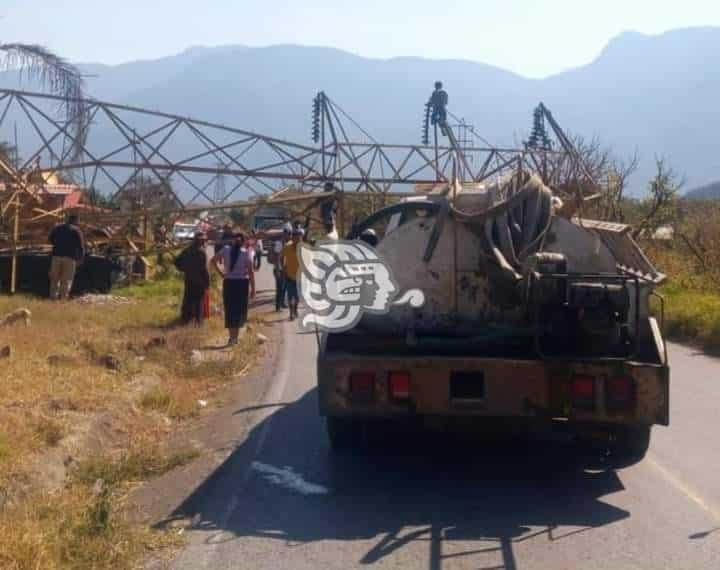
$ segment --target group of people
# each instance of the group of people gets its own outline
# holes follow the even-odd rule
[[[246,324],[250,299],[254,298],[256,291],[254,274],[256,269],[255,248],[242,232],[233,232],[231,227],[226,226],[220,239],[216,242],[212,258],[208,261],[207,236],[202,232],[196,233],[191,244],[181,252],[175,261],[176,268],[184,274],[184,292],[181,310],[181,319],[184,324],[194,323],[199,324],[208,315],[205,309],[209,304],[210,272],[211,266],[222,278],[222,292],[224,309],[225,325],[229,333],[228,345],[237,344],[240,330]]]
[[[202,232],[196,233],[191,244],[182,251],[175,261],[176,268],[184,274],[184,291],[181,309],[181,321],[185,324],[195,323],[199,324],[210,316],[210,270],[214,269],[222,278],[222,293],[224,309],[225,325],[229,332],[229,344],[237,344],[240,330],[247,322],[249,302],[256,295],[255,272],[260,269],[263,246],[261,239],[253,231],[249,237],[241,232],[234,232],[231,226],[225,225],[215,242],[212,255],[208,249],[208,236]],[[299,302],[298,277],[300,269],[298,246],[301,241],[305,241],[305,230],[297,222],[293,227],[289,223],[284,226],[281,239],[274,242],[268,252],[268,261],[273,267],[276,288],[275,310],[289,309],[290,321],[297,319]],[[48,238],[53,247],[50,268],[50,299],[65,299],[69,297],[77,267],[83,261],[86,251],[83,234],[78,225],[78,216],[70,215],[66,223],[55,227]],[[377,244],[377,238],[372,230],[368,230],[359,238],[373,246]],[[328,224],[328,239],[337,239],[337,233],[332,222]]]
[[[245,324],[248,316],[249,300],[255,296],[256,290],[254,273],[260,269],[263,246],[262,240],[253,231],[248,238],[243,232],[234,232],[231,226],[225,225],[221,234],[215,241],[213,255],[209,257],[207,235],[203,232],[196,233],[190,245],[183,250],[175,260],[175,266],[184,274],[184,291],[181,309],[181,321],[185,324],[195,323],[199,324],[210,316],[210,269],[214,269],[222,278],[222,293],[225,317],[225,326],[229,332],[229,344],[237,344],[240,330]],[[76,272],[86,255],[86,246],[77,215],[70,215],[66,223],[56,226],[48,236],[52,249],[49,274],[50,298],[54,300],[65,300],[69,298]],[[299,264],[297,246],[304,236],[304,231],[298,224],[293,228],[289,224],[283,230],[282,239],[274,244],[269,255],[270,262],[274,265],[276,285],[276,310],[289,307],[291,321],[297,317],[299,298],[297,279]]]
[[[224,308],[225,326],[229,332],[228,344],[237,344],[240,330],[247,323],[249,302],[256,294],[255,273],[260,267],[258,260],[262,251],[262,242],[254,235],[249,238],[241,232],[234,232],[230,226],[225,226],[220,237],[216,241],[212,258],[208,259],[207,235],[201,232],[195,234],[193,241],[175,260],[175,265],[184,275],[184,292],[181,310],[181,319],[184,324],[201,323],[209,314],[210,267],[222,277],[222,295]],[[276,287],[276,311],[289,307],[291,321],[298,317],[299,294],[297,281],[299,269],[298,244],[304,239],[305,231],[299,226],[293,227],[288,224],[283,230],[282,239],[274,243],[268,255],[268,261],[273,265]]]

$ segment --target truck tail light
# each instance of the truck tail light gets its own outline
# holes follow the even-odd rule
[[[571,395],[572,407],[576,409],[585,410],[593,410],[595,406],[595,380],[593,376],[577,375],[572,378]]]
[[[626,411],[631,409],[635,404],[635,384],[633,379],[629,377],[617,377],[606,380],[605,388],[606,406],[609,411]]]
[[[391,398],[397,400],[407,400],[410,396],[410,373],[403,371],[394,371],[389,373],[389,389]]]
[[[350,375],[350,391],[351,397],[355,400],[370,401],[374,400],[375,384],[376,377],[374,372],[352,372]]]

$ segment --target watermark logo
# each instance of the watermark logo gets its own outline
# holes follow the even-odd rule
[[[387,314],[392,306],[409,305],[417,309],[425,303],[425,295],[418,289],[410,289],[398,298],[399,288],[390,268],[372,247],[360,241],[328,241],[318,243],[313,247],[303,243],[300,247],[300,261],[301,273],[299,279],[300,294],[305,305],[310,310],[301,319],[302,328],[316,327],[325,332],[343,332],[355,326],[365,313],[376,314]]]

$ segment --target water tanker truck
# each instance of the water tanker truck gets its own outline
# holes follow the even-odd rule
[[[326,417],[329,438],[333,449],[349,448],[362,442],[368,426],[389,420],[418,420],[425,424],[444,426],[459,421],[485,426],[519,426],[534,433],[559,428],[582,441],[603,442],[616,458],[637,462],[649,448],[652,425],[669,425],[669,368],[661,327],[649,309],[656,286],[664,279],[639,248],[626,225],[585,219],[565,206],[533,172],[519,171],[492,184],[451,183],[380,210],[353,228],[350,240],[374,227],[381,238],[375,250],[392,271],[399,290],[420,289],[426,298],[422,307],[397,306],[385,314],[365,314],[356,326],[345,332],[322,334],[317,363],[320,413]]]

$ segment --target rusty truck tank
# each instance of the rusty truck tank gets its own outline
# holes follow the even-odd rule
[[[652,424],[669,424],[669,369],[661,328],[649,309],[655,287],[664,279],[633,240],[628,226],[585,219],[573,214],[535,174],[521,171],[491,185],[450,183],[428,194],[383,209],[355,227],[351,239],[372,226],[384,233],[375,250],[392,270],[400,289],[419,288],[426,296],[421,308],[395,307],[386,315],[365,315],[353,330],[324,336],[318,358],[319,408],[327,418],[330,440],[336,448],[351,445],[374,420],[411,418],[520,420],[539,429],[561,422],[580,436],[600,436],[619,458],[642,459],[649,444]]]

